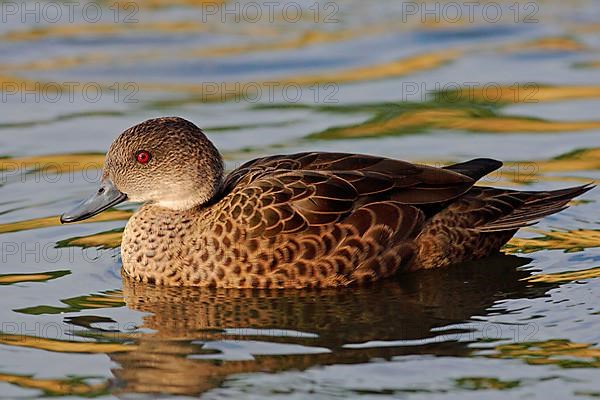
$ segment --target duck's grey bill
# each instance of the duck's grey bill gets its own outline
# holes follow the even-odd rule
[[[62,215],[60,219],[61,223],[68,223],[75,222],[87,219],[101,212],[126,200],[127,200],[127,195],[119,191],[109,179],[105,179],[102,183],[100,189],[93,195],[72,210]]]

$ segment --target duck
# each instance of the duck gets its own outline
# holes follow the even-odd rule
[[[202,130],[193,123],[180,117],[162,117],[145,121],[126,130],[114,140],[106,156],[99,189],[89,198],[60,217],[62,223],[82,221],[127,200],[143,204],[126,223],[121,242],[122,275],[132,280],[158,286],[188,286],[248,289],[328,288],[364,285],[412,271],[446,267],[496,254],[519,229],[566,208],[570,200],[594,188],[591,184],[550,191],[522,191],[475,185],[477,181],[501,167],[503,163],[493,159],[481,158],[442,167],[429,166],[372,155],[326,152],[308,152],[263,157],[246,162],[225,175],[223,157]]]

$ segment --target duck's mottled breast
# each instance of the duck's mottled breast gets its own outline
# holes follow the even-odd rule
[[[276,249],[282,240],[290,246],[297,245],[292,238],[278,237],[264,238],[250,235],[244,223],[252,214],[247,206],[238,219],[231,217],[238,212],[239,203],[228,196],[220,202],[208,207],[200,207],[186,211],[175,211],[152,205],[145,205],[130,218],[123,235],[121,252],[124,273],[133,279],[149,283],[172,285],[229,287],[271,287],[298,286],[298,283],[273,270],[282,266],[275,261]],[[280,261],[287,258],[282,256]]]
[[[197,253],[208,252],[204,238],[197,235],[199,222],[210,219],[210,210],[191,210],[181,211],[171,210],[147,203],[132,216],[128,222],[123,235],[121,251],[123,263],[123,268],[126,274],[141,281],[160,284],[182,284],[187,273],[189,281],[197,280],[201,277],[192,276],[194,270],[186,267],[192,254]]]

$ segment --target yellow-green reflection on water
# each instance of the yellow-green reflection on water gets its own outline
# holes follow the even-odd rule
[[[0,275],[0,285],[9,285],[26,282],[44,282],[52,279],[56,279],[69,274],[72,273],[66,269],[61,271],[52,271],[41,273],[19,274],[4,274]]]
[[[499,354],[495,357],[504,358],[514,358],[521,359],[531,365],[555,365],[564,368],[595,368],[600,367],[600,349],[593,348],[593,345],[585,343],[573,343],[568,340],[563,340],[558,339],[539,342],[532,342],[504,345],[497,347]]]
[[[4,233],[17,232],[27,230],[45,228],[57,226],[60,226],[59,214],[54,216],[46,217],[14,222],[12,223],[0,224],[0,233]],[[129,218],[132,213],[128,211],[118,210],[105,212],[82,222],[83,223],[89,223],[106,221],[125,220]]]
[[[540,236],[532,238],[513,238],[506,246],[506,250],[511,253],[528,253],[545,250],[563,250],[566,252],[576,252],[581,251],[587,248],[600,247],[600,230],[586,230],[564,231],[551,231],[547,232],[530,229],[529,230]]]
[[[78,312],[82,310],[106,308],[121,307],[124,305],[121,290],[112,290],[99,294],[95,294],[84,296],[80,296],[61,300],[62,303],[66,305],[66,307],[59,307],[43,305],[21,309],[13,310],[16,312],[34,315],[47,314],[58,314],[70,312]]]
[[[0,382],[7,382],[25,388],[41,390],[46,396],[72,396],[95,397],[108,394],[109,382],[105,382],[97,384],[88,384],[82,378],[60,379],[42,379],[29,376],[10,374],[0,374]]]
[[[595,267],[597,268],[593,268],[580,271],[570,272],[565,272],[550,274],[541,274],[532,276],[527,279],[531,282],[538,282],[557,283],[570,282],[600,277],[600,267]]]

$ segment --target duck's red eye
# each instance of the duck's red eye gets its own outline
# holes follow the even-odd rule
[[[137,153],[136,158],[137,162],[141,163],[142,164],[146,164],[150,161],[151,157],[150,153],[146,151],[141,151]]]

